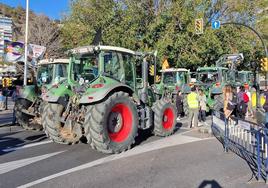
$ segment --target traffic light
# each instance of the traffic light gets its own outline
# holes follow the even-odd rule
[[[261,61],[261,70],[264,72],[268,72],[268,58],[262,58]]]
[[[195,19],[195,33],[198,34],[203,34],[203,19],[201,18],[199,19]]]
[[[162,64],[162,70],[164,70],[168,68],[169,68],[169,64],[167,59],[165,59]]]
[[[149,72],[150,75],[153,76],[154,76],[154,65],[150,65]]]
[[[156,83],[159,83],[161,81],[161,77],[158,75],[156,75]]]
[[[7,78],[7,86],[10,87],[12,86],[12,79],[11,78]]]
[[[8,82],[7,78],[3,78],[2,81],[2,86],[3,88],[8,87]]]

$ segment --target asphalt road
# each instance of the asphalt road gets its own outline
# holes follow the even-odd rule
[[[178,128],[176,134],[165,138],[161,138],[151,135],[149,131],[140,132],[136,146],[132,149],[121,154],[113,155],[105,155],[89,148],[89,146],[81,143],[73,146],[56,144],[48,140],[43,132],[29,131],[25,131],[17,126],[2,126],[0,129],[0,188],[21,187],[97,187],[103,188],[107,187],[111,188],[138,187],[207,187],[203,184],[212,185],[212,187],[263,187],[266,185],[257,183],[249,184],[247,182],[251,176],[251,172],[245,161],[233,154],[224,154],[221,145],[216,139],[205,134],[201,134],[196,130],[189,130],[183,126]]]

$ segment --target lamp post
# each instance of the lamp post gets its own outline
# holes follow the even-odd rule
[[[26,0],[26,20],[25,35],[25,40],[24,47],[25,45],[24,56],[25,59],[24,60],[24,86],[28,85],[27,84],[27,59],[28,43],[28,25],[29,9],[29,0]]]

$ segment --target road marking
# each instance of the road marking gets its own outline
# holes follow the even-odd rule
[[[39,156],[23,159],[9,162],[0,164],[0,174],[3,174],[21,167],[26,166],[32,163],[34,163],[38,161],[43,160],[50,157],[57,155],[65,151],[59,151],[61,152],[56,152]]]
[[[17,147],[12,147],[1,150],[4,152],[7,152],[14,151],[26,148],[28,148],[36,146],[46,144],[54,142],[50,140],[46,140],[48,141],[39,142],[30,144],[24,145]]]
[[[1,141],[0,139],[0,143],[3,142],[10,141],[10,139],[2,139]]]
[[[102,164],[106,163],[123,158],[124,158],[156,150],[168,147],[180,145],[188,143],[200,141],[204,140],[215,139],[215,137],[207,138],[203,139],[189,136],[186,136],[181,134],[178,134],[168,137],[145,144],[141,146],[137,146],[134,148],[125,152],[118,154],[111,155],[107,157],[102,158],[70,169],[51,175],[37,180],[20,186],[17,188],[25,188],[33,186],[44,182],[58,177],[82,170]]]

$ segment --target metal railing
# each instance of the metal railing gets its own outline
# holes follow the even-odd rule
[[[245,120],[240,119],[236,117],[231,117],[226,119],[223,113],[215,111],[212,116],[212,129],[213,133],[218,140],[223,144],[224,150],[226,153],[230,150],[238,155],[242,158],[246,160],[254,175],[259,182],[263,178],[267,184],[268,182],[268,130],[263,124],[259,125],[255,123]]]

